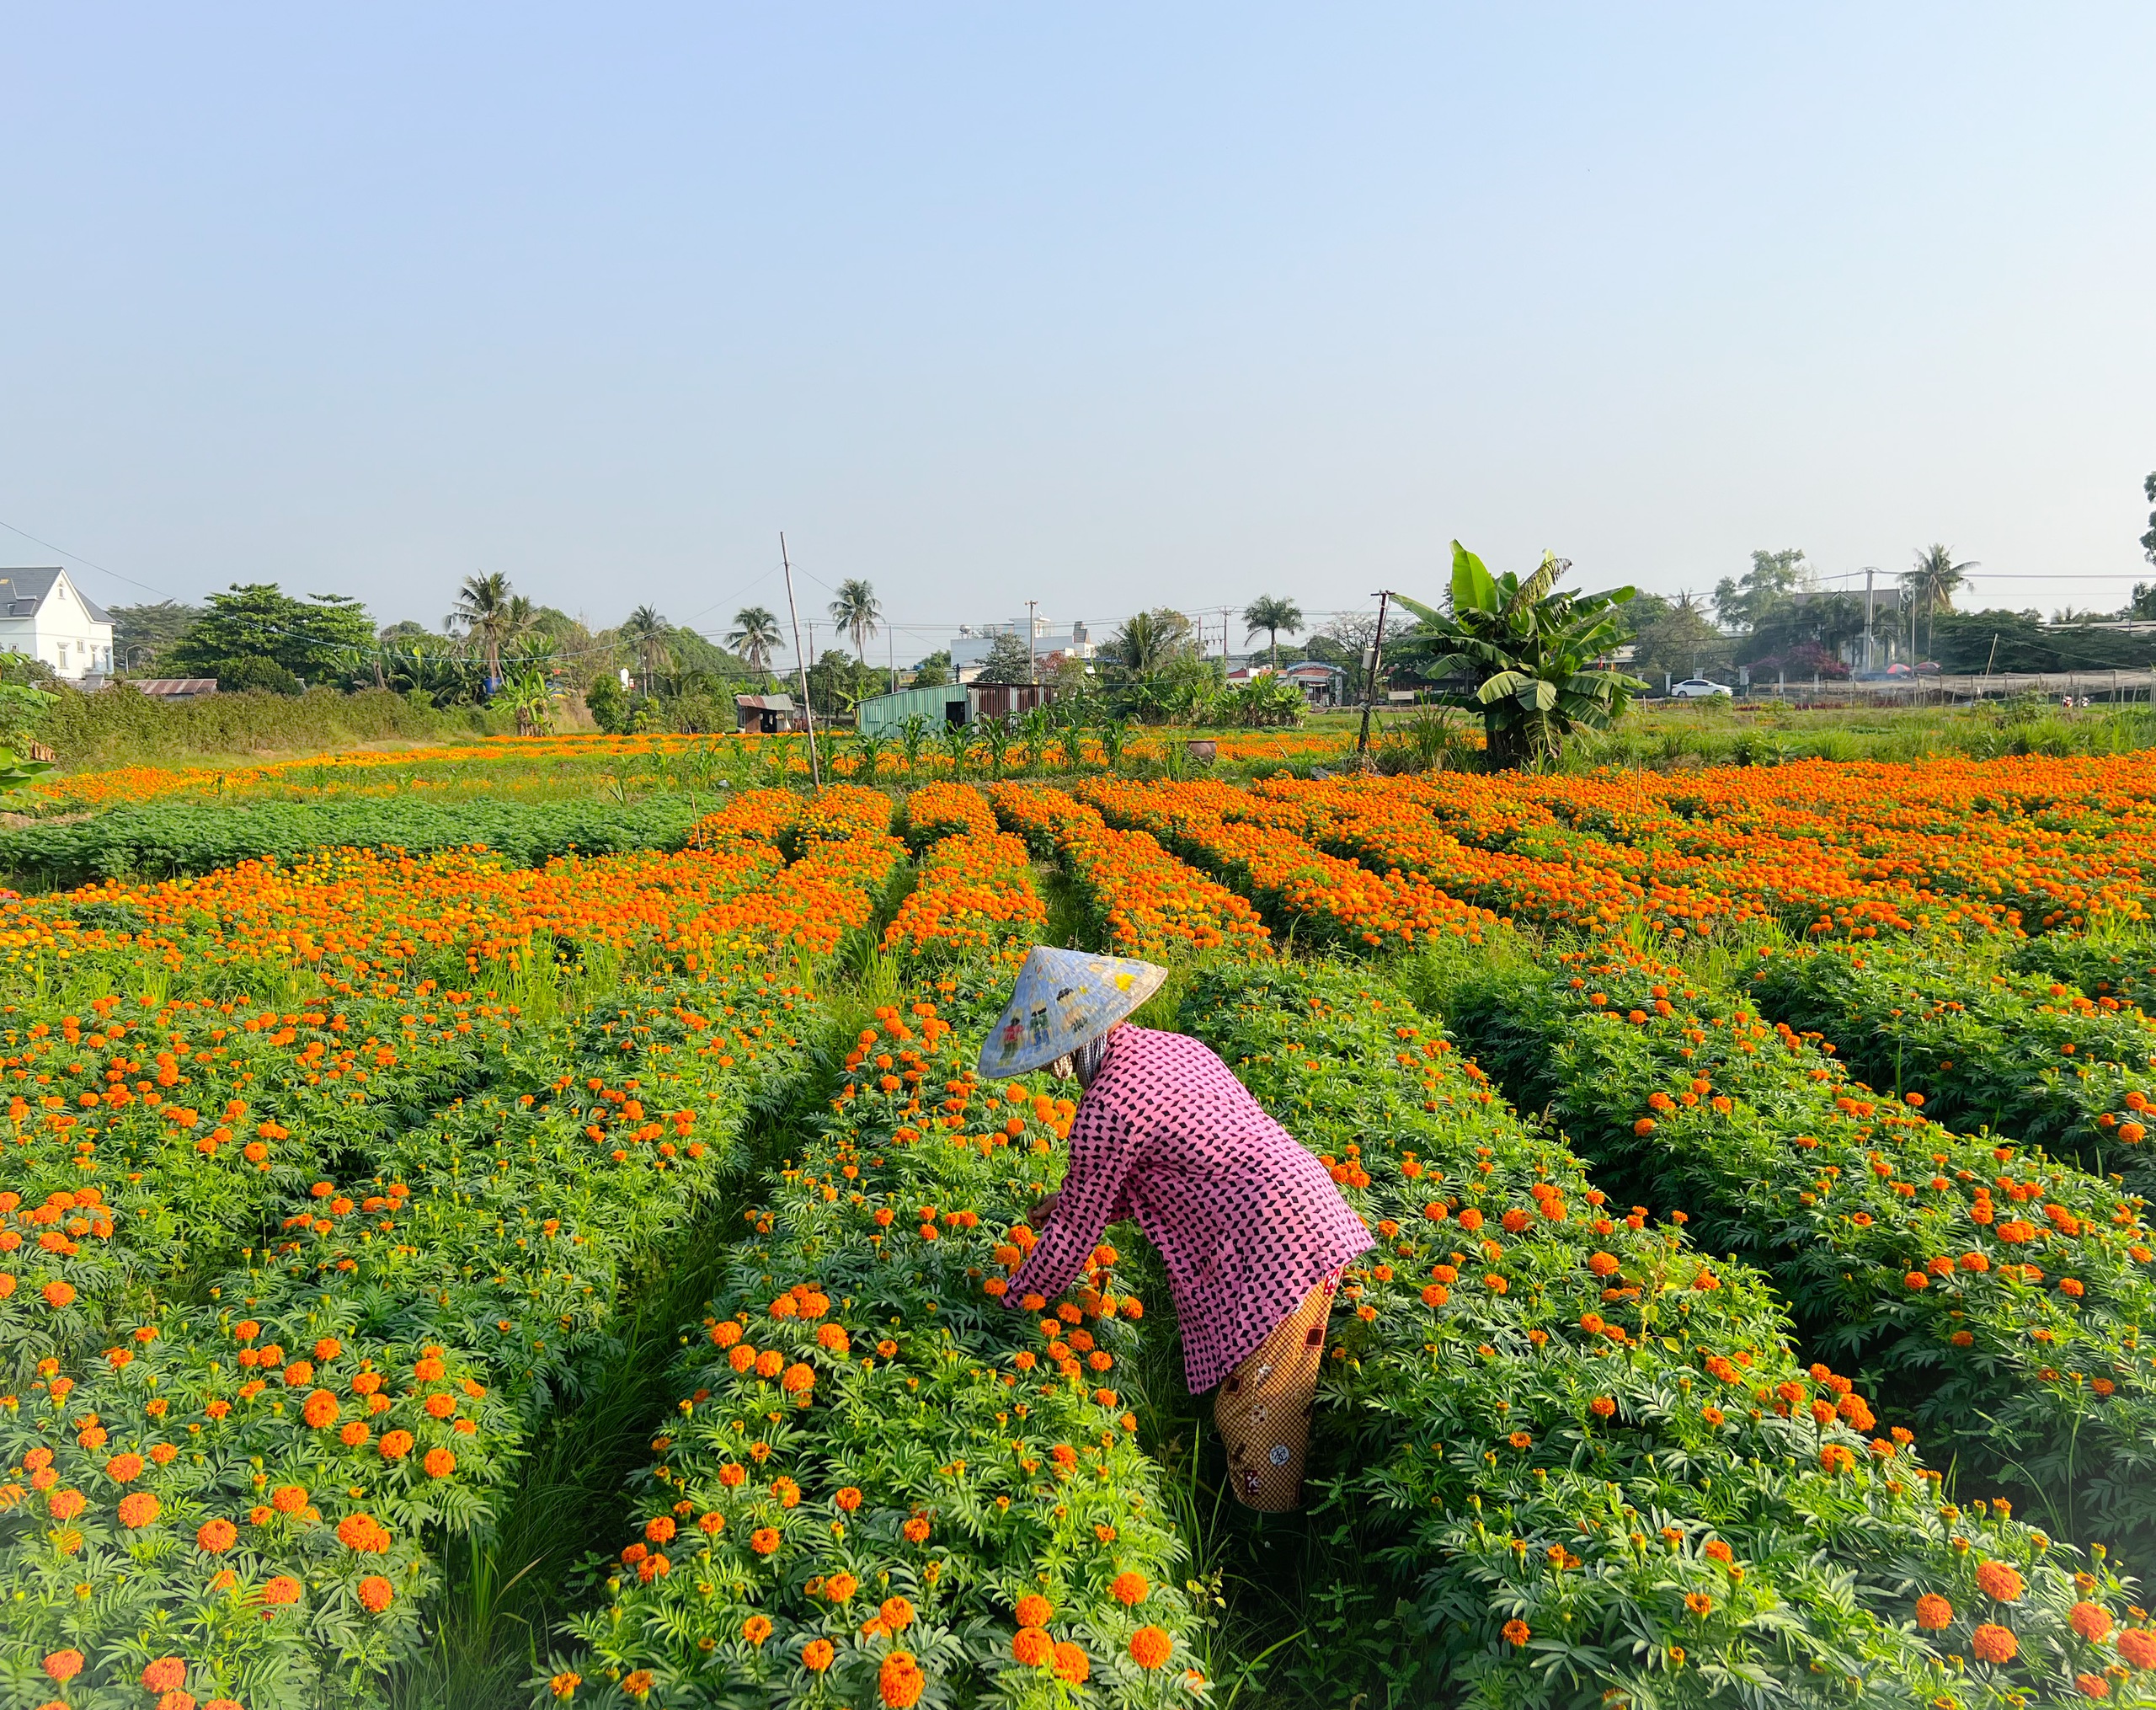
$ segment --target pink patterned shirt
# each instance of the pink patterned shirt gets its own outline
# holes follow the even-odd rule
[[[1069,1286],[1108,1223],[1133,1216],[1164,1258],[1184,1339],[1187,1384],[1193,1395],[1214,1387],[1291,1312],[1312,1287],[1374,1243],[1317,1159],[1266,1114],[1217,1055],[1193,1038],[1123,1024],[1109,1035],[1106,1059],[1080,1104],[1069,1139],[1070,1167],[1048,1228],[1003,1297],[1014,1309],[1028,1292],[1052,1298]]]

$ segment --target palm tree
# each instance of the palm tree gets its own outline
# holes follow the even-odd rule
[[[1916,553],[1913,569],[1901,579],[1914,605],[1920,606],[1926,621],[1925,651],[1930,650],[1937,610],[1952,611],[1952,595],[1961,586],[1966,572],[1978,567],[1976,560],[1956,564],[1951,547],[1937,543]]]
[[[669,659],[666,641],[673,626],[652,607],[647,604],[637,607],[623,623],[619,634],[630,645],[636,657],[645,693],[650,693],[650,676],[654,669],[663,667]]]
[[[1254,600],[1242,614],[1247,626],[1246,640],[1262,630],[1268,633],[1273,665],[1277,671],[1278,665],[1278,633],[1283,630],[1294,634],[1303,627],[1303,615],[1298,605],[1290,598],[1267,596]]]
[[[736,612],[734,629],[724,637],[726,644],[739,652],[753,671],[760,675],[769,673],[771,655],[784,644],[778,621],[771,612],[760,607],[752,607]]]
[[[857,578],[843,580],[828,609],[832,619],[853,639],[862,664],[865,669],[865,639],[877,633],[883,613],[870,582]]]
[[[1140,612],[1128,618],[1109,643],[1109,655],[1134,676],[1145,677],[1163,669],[1187,640],[1189,629],[1187,623],[1179,627],[1160,612]]]
[[[515,632],[520,603],[529,617],[530,604],[514,595],[508,578],[502,573],[468,575],[458,594],[455,608],[445,619],[445,627],[453,633],[461,632],[467,640],[477,640],[486,655],[489,688],[501,680],[500,657],[502,647]]]
[[[1438,696],[1440,702],[1480,712],[1485,724],[1487,765],[1497,770],[1559,757],[1564,740],[1576,728],[1604,728],[1647,684],[1598,663],[1622,644],[1630,632],[1616,609],[1634,596],[1630,587],[1580,596],[1552,591],[1570,564],[1547,553],[1539,569],[1524,581],[1511,573],[1493,579],[1480,559],[1454,541],[1449,615],[1396,593],[1393,597],[1422,621],[1402,642],[1396,656],[1414,661],[1426,676],[1465,679],[1465,686]]]

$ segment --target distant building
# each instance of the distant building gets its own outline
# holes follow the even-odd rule
[[[758,695],[736,694],[737,733],[745,734],[775,735],[803,731],[808,728],[804,713],[788,694]]]
[[[1313,660],[1280,667],[1278,676],[1299,687],[1314,707],[1342,704],[1347,696],[1347,673],[1344,667]],[[1226,683],[1231,689],[1274,672],[1268,664],[1251,664],[1228,671]]]
[[[1022,617],[1007,623],[961,626],[950,644],[953,677],[962,685],[974,681],[999,636],[1025,637],[1028,621]],[[1086,623],[1074,620],[1065,628],[1043,617],[1033,620],[1033,653],[1038,673],[1047,675],[1051,655],[1089,661],[1096,655]]]
[[[1004,723],[1055,700],[1054,686],[974,684],[908,689],[863,700],[857,708],[857,728],[863,735],[883,735],[900,733],[910,718],[919,717],[932,739],[948,726],[970,726],[985,719]]]
[[[60,567],[0,569],[0,649],[45,662],[62,679],[79,683],[84,677],[109,676],[113,669],[114,624],[109,614],[76,587],[68,574]]]
[[[168,702],[185,701],[212,696],[218,692],[218,682],[215,677],[185,677],[179,678],[129,679],[127,687],[147,697]]]

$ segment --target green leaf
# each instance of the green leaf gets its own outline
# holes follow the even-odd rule
[[[1495,611],[1498,606],[1497,586],[1481,560],[1455,539],[1452,543],[1454,559],[1452,582],[1452,599],[1455,617],[1469,611]]]

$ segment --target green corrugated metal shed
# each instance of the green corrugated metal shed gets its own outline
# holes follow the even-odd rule
[[[857,707],[857,730],[865,736],[895,734],[910,717],[918,716],[925,722],[932,738],[948,724],[969,723],[972,714],[972,700],[965,686],[947,685],[942,687],[913,688],[862,700]]]

